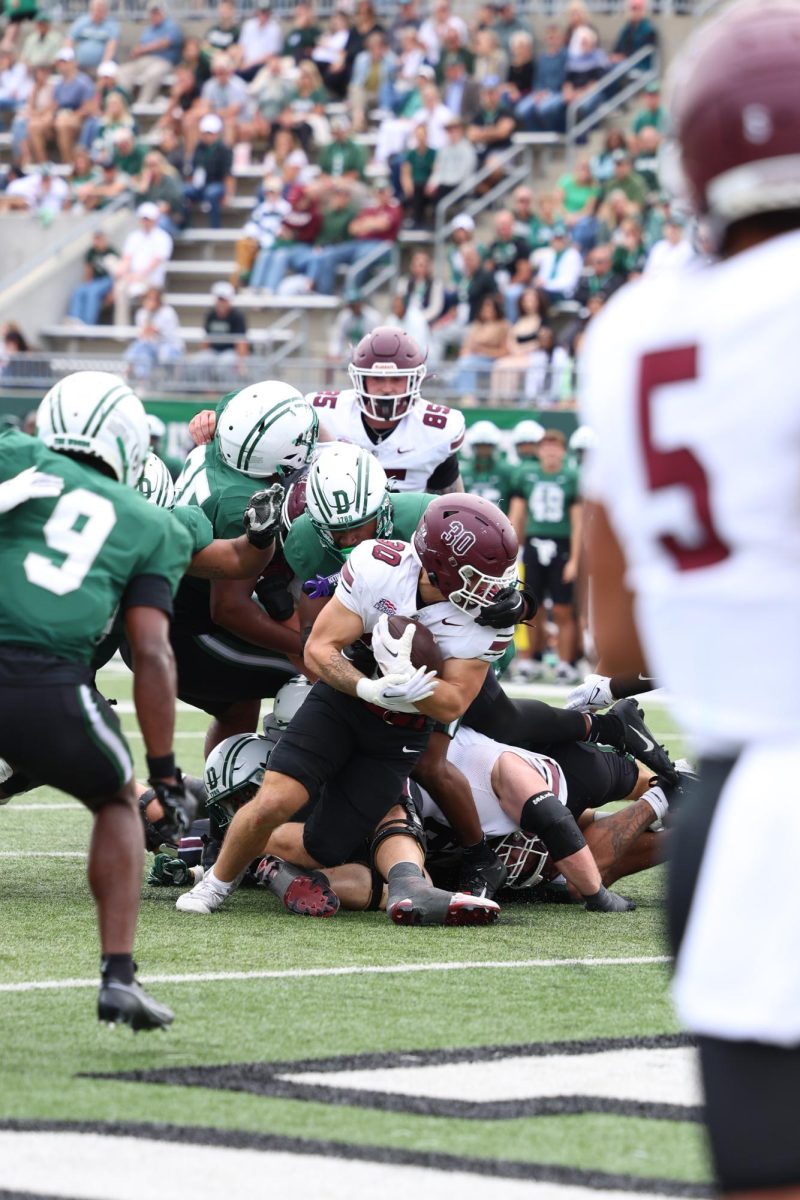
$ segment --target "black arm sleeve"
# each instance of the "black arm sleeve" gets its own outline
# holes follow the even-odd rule
[[[436,492],[455,483],[458,478],[460,471],[458,455],[454,453],[437,466],[426,482],[425,491]]]
[[[173,604],[170,586],[164,577],[145,573],[130,580],[123,594],[120,604],[120,611],[124,613],[128,608],[140,606],[155,608],[164,612],[171,618],[173,613]]]
[[[619,674],[610,678],[609,686],[612,696],[617,699],[629,697],[656,689],[658,685],[655,679],[637,674]]]

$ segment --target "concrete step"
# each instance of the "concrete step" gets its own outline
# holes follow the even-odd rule
[[[46,326],[40,332],[40,336],[54,351],[76,354],[120,355],[136,337],[138,332],[135,326],[120,326],[106,325],[84,326],[65,324]],[[295,335],[291,329],[266,327],[248,330],[248,340],[254,349],[267,350],[290,341]],[[206,340],[205,330],[199,325],[181,327],[181,336],[190,352]]]

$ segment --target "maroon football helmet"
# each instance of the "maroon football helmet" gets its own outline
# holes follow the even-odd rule
[[[306,472],[292,481],[286,489],[281,510],[281,528],[282,540],[286,538],[293,522],[306,511],[306,492],[308,476]]]
[[[672,132],[680,148],[681,168],[692,205],[698,213],[709,213],[724,225],[757,213],[800,207],[800,100],[798,96],[798,64],[800,60],[800,6],[790,0],[744,0],[726,10],[692,37],[674,64],[669,85]]]
[[[422,566],[432,582],[456,607],[465,612],[491,604],[500,589],[517,583],[516,561],[519,542],[509,520],[494,504],[479,495],[453,494],[437,497],[428,505],[415,531],[413,544]]]
[[[428,354],[402,329],[389,326],[380,326],[364,336],[354,349],[348,370],[360,409],[368,416],[378,420],[398,421],[407,414],[415,400],[419,398],[421,385],[426,373],[425,360]],[[368,392],[367,379],[388,377],[395,381],[395,390],[390,394],[374,396]]]

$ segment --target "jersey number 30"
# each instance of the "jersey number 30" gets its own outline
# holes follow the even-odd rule
[[[80,487],[67,493],[60,498],[42,531],[47,547],[65,557],[59,563],[45,555],[33,552],[27,553],[23,564],[25,573],[30,583],[61,596],[76,590],[81,586],[116,522],[115,510],[110,500]]]
[[[709,480],[701,463],[692,451],[684,447],[665,451],[655,446],[652,439],[652,400],[655,389],[674,384],[692,381],[698,377],[696,346],[688,346],[646,354],[641,360],[639,382],[639,429],[650,491],[671,487],[682,487],[690,492],[701,536],[693,545],[686,544],[670,533],[661,534],[659,541],[682,572],[712,566],[726,559],[731,552],[715,527],[710,497]]]

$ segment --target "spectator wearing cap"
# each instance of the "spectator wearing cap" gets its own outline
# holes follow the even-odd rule
[[[284,37],[282,53],[284,57],[290,57],[298,64],[303,61],[311,58],[312,52],[318,41],[321,33],[319,26],[315,22],[312,4],[302,0],[298,0],[295,6],[290,25]]]
[[[469,76],[465,62],[460,56],[447,54],[441,59],[443,74],[441,90],[443,102],[449,111],[465,125],[469,124],[480,110],[481,100],[481,89],[479,84]]]
[[[369,109],[376,106],[387,110],[391,109],[394,97],[393,88],[397,67],[397,58],[389,46],[387,36],[381,31],[377,30],[369,34],[365,47],[355,58],[348,93],[354,127],[360,131],[366,128],[366,120]]]
[[[255,15],[244,21],[238,43],[238,74],[247,82],[253,81],[262,67],[272,59],[280,56],[283,44],[283,33],[279,21],[273,17],[271,0],[257,0]]]
[[[206,32],[201,48],[203,55],[207,58],[213,60],[214,55],[218,53],[230,53],[236,56],[241,29],[237,21],[236,12],[236,7],[233,0],[219,0],[214,23]]]
[[[95,87],[89,76],[78,70],[74,50],[64,46],[57,55],[57,66],[60,79],[53,89],[52,103],[49,109],[29,119],[28,136],[33,158],[40,162],[45,161],[47,142],[54,134],[62,163],[70,163],[77,140],[85,118],[91,113]]]
[[[647,16],[647,0],[627,0],[627,19],[620,30],[616,40],[610,57],[612,62],[619,62],[630,57],[647,46],[651,46],[656,50],[658,43],[658,32]],[[653,55],[647,55],[637,64],[635,70],[639,72],[650,70],[653,65]]]
[[[182,227],[185,219],[183,188],[178,174],[157,148],[147,149],[141,173],[134,183],[134,193],[139,203],[151,202],[156,204],[160,210],[159,226],[174,238]]]
[[[223,123],[219,116],[210,113],[201,118],[199,126],[200,139],[191,158],[191,182],[184,187],[184,198],[191,205],[207,203],[209,207],[209,227],[216,229],[221,227],[223,204],[233,195],[232,150],[222,141]]]
[[[583,265],[581,254],[575,246],[570,243],[569,234],[566,224],[559,222],[553,226],[551,244],[534,253],[537,270],[535,285],[545,291],[550,301],[555,302],[572,298],[579,282]]]
[[[115,131],[111,139],[112,145],[112,156],[115,164],[121,175],[128,180],[136,180],[144,167],[145,147],[137,142],[132,126],[123,125]]]
[[[118,79],[119,85],[132,94],[134,88],[139,88],[139,100],[151,104],[156,98],[167,75],[180,61],[183,42],[183,35],[179,25],[166,15],[164,0],[150,0],[147,7],[148,23],[143,30],[136,45],[129,51],[128,60],[120,68]]]
[[[196,362],[220,366],[240,362],[247,357],[249,350],[247,338],[247,323],[243,312],[233,304],[236,295],[234,287],[227,281],[219,281],[212,286],[213,305],[204,318],[206,340],[197,355],[193,356]]]
[[[271,247],[259,253],[250,276],[250,287],[272,294],[277,292],[288,273],[304,274],[309,265],[322,230],[323,218],[318,206],[315,194],[310,189],[295,187],[290,192],[291,199],[289,212],[284,217]],[[336,216],[349,197],[349,192],[339,185],[331,197],[329,211]],[[337,240],[342,237],[343,219],[337,227]]]
[[[103,306],[115,285],[112,276],[113,267],[119,262],[119,254],[110,243],[105,229],[96,229],[91,236],[91,244],[84,257],[83,280],[70,296],[70,305],[67,309],[67,316],[83,325],[97,325]]]
[[[166,276],[166,264],[173,252],[173,239],[159,226],[160,210],[156,204],[147,201],[136,209],[139,227],[130,232],[124,242],[122,256],[114,270],[114,324],[124,326],[130,324],[131,302],[141,297],[149,287],[164,288]]]
[[[412,146],[403,157],[400,169],[400,180],[406,211],[410,214],[406,222],[416,229],[424,226],[431,197],[428,187],[436,159],[436,151],[428,144],[427,129],[423,122],[414,127]]]
[[[460,213],[452,220],[452,231],[446,247],[446,255],[450,281],[454,290],[458,285],[464,274],[463,251],[466,246],[475,245],[475,221],[468,213]],[[451,290],[448,299],[452,300],[455,296],[455,291]]]
[[[563,94],[567,73],[567,53],[561,30],[556,24],[549,24],[544,33],[544,47],[536,60],[532,87],[529,95],[518,100],[515,111],[518,119],[526,129],[536,132],[565,132],[566,103]]]
[[[96,85],[91,111],[84,122],[79,139],[80,145],[91,148],[110,121],[129,124],[134,128],[135,122],[130,110],[131,97],[117,85],[118,65],[114,60],[107,60],[99,65],[96,74]],[[112,101],[110,110],[107,104],[111,96],[118,97],[124,107],[115,109],[116,102]]]
[[[52,27],[52,17],[46,10],[42,9],[36,13],[34,28],[25,36],[20,53],[20,59],[32,70],[40,66],[51,67],[63,43],[63,38],[60,32]]]
[[[376,253],[381,250],[388,256],[402,226],[403,209],[393,196],[390,181],[386,178],[377,178],[374,184],[373,198],[350,223],[348,229],[349,240],[322,249],[315,257],[309,269],[309,276],[316,291],[324,294],[333,294],[336,288],[336,273],[340,266],[354,264],[375,252],[376,256],[370,263],[370,269],[382,261],[384,256]],[[353,282],[357,288],[362,284],[362,271],[356,271]]]
[[[8,184],[4,193],[0,194],[0,211],[27,211],[41,217],[44,224],[49,223],[53,217],[67,206],[69,201],[69,189],[65,180],[53,174],[49,164],[43,164],[36,172],[24,174],[20,171]]]
[[[331,122],[332,139],[330,143],[322,147],[319,153],[318,161],[323,177],[320,182],[324,183],[337,178],[343,178],[354,183],[363,180],[366,163],[366,152],[363,146],[355,142],[351,134],[351,124],[348,116],[340,115],[333,118]]]
[[[613,191],[622,191],[627,199],[641,210],[645,208],[648,192],[648,188],[644,179],[634,171],[630,154],[623,150],[615,150],[612,156],[614,171],[611,178],[604,187],[604,196]]]
[[[468,136],[478,152],[479,165],[483,166],[496,152],[510,148],[516,124],[513,109],[508,101],[504,98],[500,80],[495,76],[489,76],[483,80],[481,91],[481,105],[468,130]]]
[[[230,282],[236,287],[250,281],[252,269],[259,251],[268,251],[272,249],[281,226],[291,209],[289,202],[283,197],[283,182],[279,176],[267,176],[264,182],[264,199],[256,205],[235,245],[234,252],[236,265]]]
[[[697,258],[691,242],[687,236],[684,219],[672,211],[664,222],[664,236],[652,246],[644,268],[645,274],[652,275],[684,269]]]
[[[75,20],[70,27],[65,45],[74,49],[78,65],[81,70],[95,72],[102,62],[115,59],[119,41],[119,24],[109,16],[107,0],[90,0],[88,12]]]
[[[15,61],[14,55],[11,49],[0,47],[0,116],[7,114],[11,121],[30,93],[32,82],[25,64],[20,61]]]
[[[633,172],[641,177],[647,189],[649,202],[652,195],[659,191],[659,148],[662,140],[660,134],[654,126],[644,126],[636,139],[635,151],[632,160]]]
[[[668,117],[666,110],[661,103],[661,91],[660,86],[656,81],[647,85],[643,92],[641,106],[635,113],[631,128],[633,133],[637,135],[646,127],[653,127],[662,135],[667,131]]]
[[[170,367],[182,359],[184,352],[184,342],[180,335],[180,321],[175,308],[164,302],[160,288],[150,286],[145,293],[135,318],[136,338],[128,347],[124,356],[129,365],[134,379],[141,382],[148,380],[157,366]]]
[[[463,120],[451,114],[445,125],[447,140],[445,145],[437,152],[432,171],[425,188],[427,195],[434,206],[475,172],[478,160],[477,152],[473,144],[468,140]]]
[[[191,159],[199,138],[199,127],[203,117],[209,114],[215,114],[222,123],[222,140],[231,147],[237,140],[237,134],[241,125],[252,118],[254,108],[244,80],[234,73],[234,60],[228,53],[218,52],[211,60],[211,77],[202,86],[199,103],[194,105],[184,114],[183,123],[184,145],[187,158]]]

